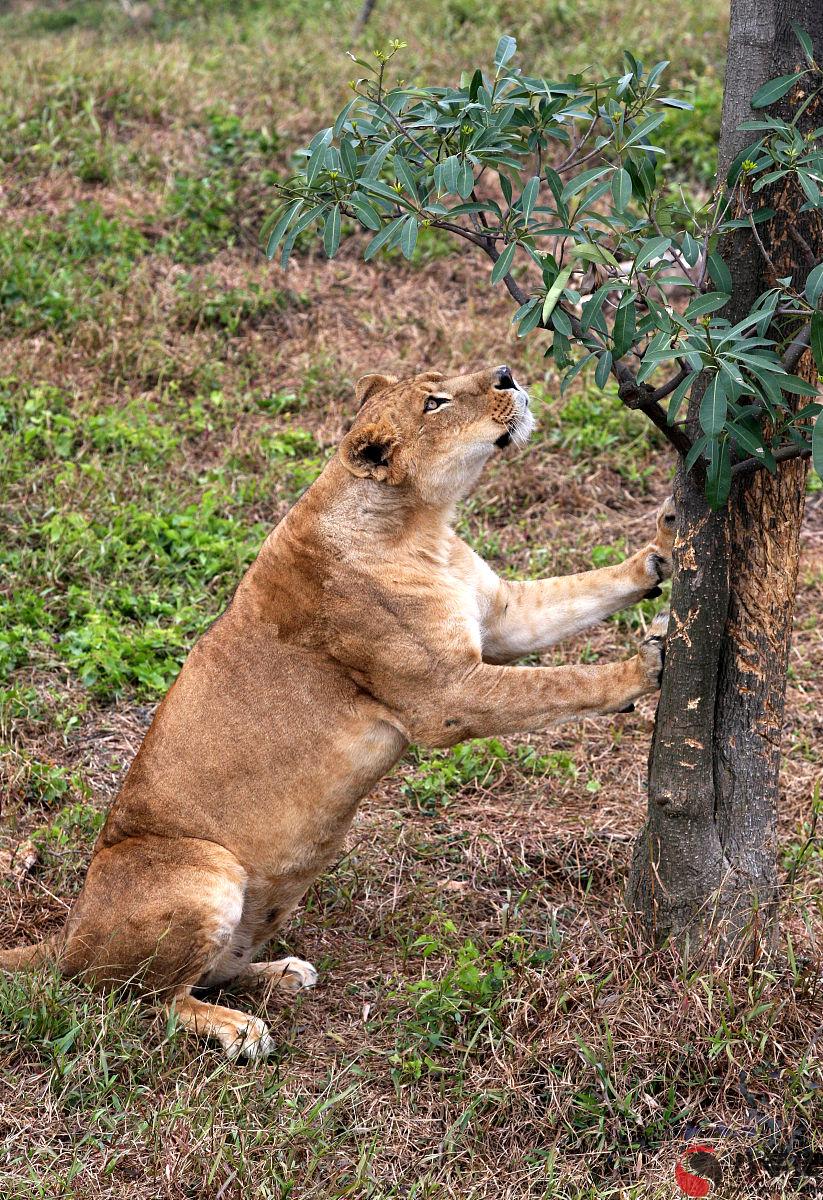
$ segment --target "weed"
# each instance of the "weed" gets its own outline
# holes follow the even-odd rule
[[[11,775],[7,795],[10,800],[29,806],[40,806],[51,807],[59,803],[64,803],[72,794],[89,795],[89,789],[81,774],[51,762],[46,762],[24,754],[16,754],[11,762]]]
[[[411,759],[416,768],[415,773],[405,777],[401,785],[401,792],[422,813],[431,815],[450,803],[451,799],[463,788],[483,789],[494,777],[509,754],[498,739],[488,739],[483,741],[471,741],[462,743],[450,751],[438,751],[425,752],[414,748],[411,753]]]
[[[402,1042],[391,1059],[396,1082],[420,1078],[424,1072],[441,1073],[456,1057],[464,1059],[471,1054],[487,1053],[499,1043],[505,1032],[506,1010],[512,1003],[511,991],[520,965],[527,959],[524,940],[514,933],[497,941],[483,951],[470,939],[454,948],[450,965],[435,978],[427,977],[406,984],[402,992],[394,997],[410,1004],[411,1016],[403,1023]],[[441,938],[431,933],[423,935],[412,944],[424,960],[443,951]],[[457,928],[447,920],[440,926],[446,934],[454,934]]]

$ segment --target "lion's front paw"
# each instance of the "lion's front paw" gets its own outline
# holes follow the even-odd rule
[[[656,690],[661,686],[662,675],[665,658],[665,645],[669,622],[669,610],[663,610],[655,616],[639,649],[638,655],[645,680],[652,689]]]
[[[668,497],[658,511],[655,540],[649,547],[645,563],[647,575],[652,586],[647,595],[650,598],[660,595],[659,584],[672,575],[672,553],[674,541],[676,513],[673,497]]]

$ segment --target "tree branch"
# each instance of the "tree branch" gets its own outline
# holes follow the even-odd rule
[[[790,344],[783,357],[782,364],[787,373],[793,373],[810,344],[811,325],[807,324],[796,336]]]
[[[780,448],[772,453],[777,464],[802,457],[809,457],[811,453],[811,446],[800,446],[796,444],[792,444]],[[733,465],[731,469],[732,479],[765,467],[763,460],[755,457],[750,457]]]
[[[669,425],[666,414],[655,398],[655,390],[645,383],[638,383],[632,372],[619,362],[616,367],[624,367],[620,373],[616,373],[619,383],[618,394],[625,407],[641,411],[646,415],[681,456],[687,456],[692,446],[691,441],[680,427]]]

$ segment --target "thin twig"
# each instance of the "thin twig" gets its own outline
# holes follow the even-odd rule
[[[659,401],[665,398],[673,392],[689,375],[694,374],[691,367],[684,363],[680,365],[678,373],[664,384],[653,390],[653,397],[655,401]]]
[[[402,135],[407,138],[430,163],[436,165],[437,160],[427,151],[410,131],[402,124],[391,110],[382,100],[380,96],[376,97],[365,95],[359,92],[357,94],[370,101],[377,104],[384,113],[389,117],[393,124]]]
[[[777,268],[772,258],[768,252],[758,232],[756,223],[754,222],[751,210],[748,210],[747,215],[751,231],[760,250],[772,274],[772,282],[776,281],[777,277]]]

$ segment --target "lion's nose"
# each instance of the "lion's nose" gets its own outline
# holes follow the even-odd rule
[[[501,365],[494,371],[495,381],[495,386],[501,389],[514,389],[516,386],[510,368],[506,365]]]

